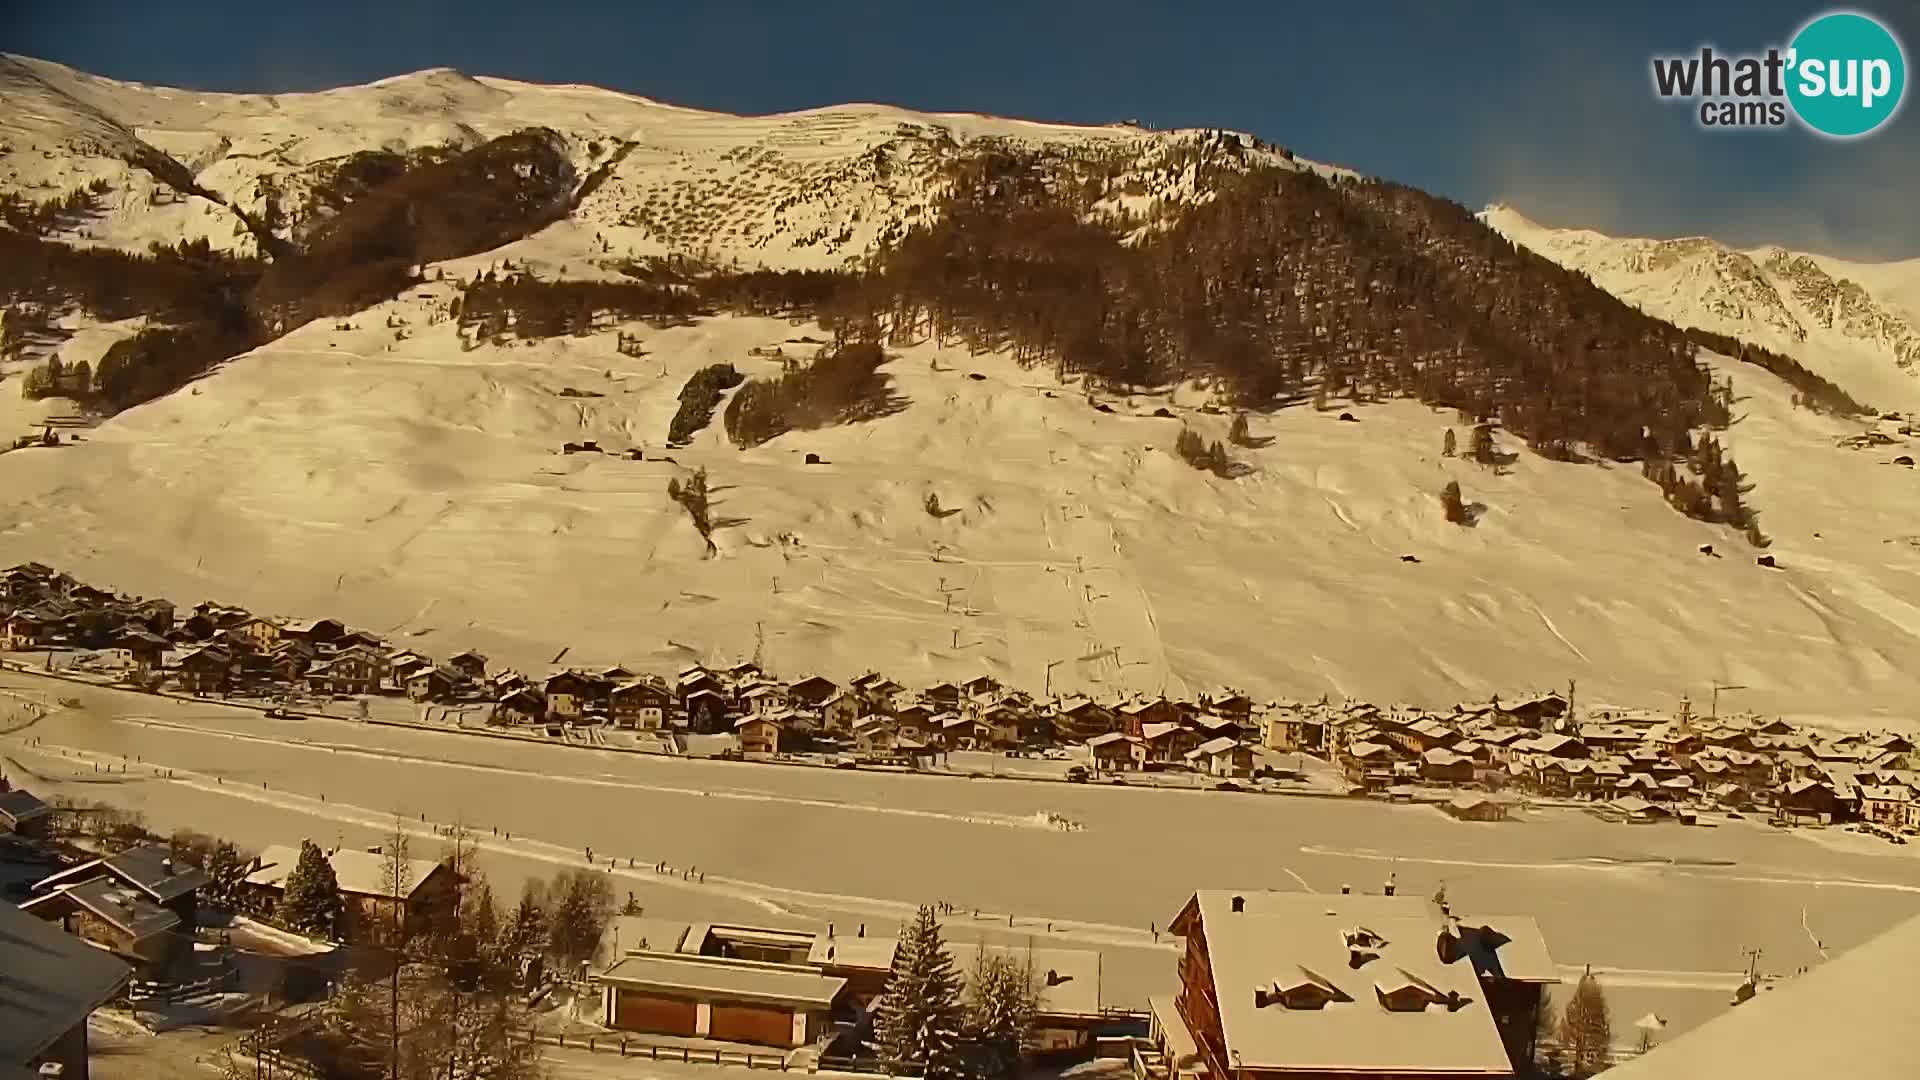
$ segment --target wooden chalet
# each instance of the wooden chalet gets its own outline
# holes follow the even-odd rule
[[[1775,793],[1775,804],[1780,815],[1793,820],[1823,824],[1844,820],[1846,816],[1844,804],[1833,787],[1826,783],[1812,780],[1793,780],[1779,787]]]
[[[962,692],[959,686],[950,682],[939,682],[927,688],[921,696],[937,712],[946,712],[959,710]]]
[[[221,647],[212,645],[182,653],[177,664],[179,682],[186,692],[197,695],[226,694],[232,687],[236,664],[233,654]]]
[[[514,725],[530,725],[543,722],[547,711],[545,697],[536,689],[525,685],[506,692],[497,699],[493,708],[493,722],[497,724]]]
[[[866,702],[852,690],[843,690],[836,693],[820,704],[825,731],[836,733],[850,732],[856,723],[866,712]]]
[[[1284,752],[1320,753],[1324,751],[1326,743],[1326,724],[1324,718],[1300,710],[1276,709],[1268,712],[1261,719],[1261,736],[1263,744],[1269,749]]]
[[[1472,759],[1447,748],[1434,748],[1424,752],[1418,762],[1421,779],[1436,783],[1460,784],[1473,782],[1475,775],[1475,768]]]
[[[452,697],[455,689],[465,681],[458,671],[447,666],[432,665],[415,670],[404,682],[406,697],[417,703],[428,703],[443,702]]]
[[[19,905],[19,910],[42,920],[58,924],[69,933],[130,963],[137,975],[150,979],[166,979],[184,957],[191,954],[192,933],[173,912],[152,902],[136,890],[103,876],[75,883],[55,886]]]
[[[1098,703],[1086,698],[1070,698],[1054,708],[1054,724],[1060,738],[1066,741],[1087,742],[1096,736],[1115,731],[1115,722],[1112,712]]]
[[[53,813],[51,807],[31,792],[24,789],[7,787],[4,778],[0,778],[0,835],[10,835],[38,840],[47,836]]]
[[[781,747],[782,727],[778,720],[765,713],[753,713],[734,720],[733,729],[743,754],[768,755],[778,753]]]
[[[933,720],[933,711],[924,703],[916,702],[912,704],[895,707],[892,714],[896,729],[901,736],[925,742],[931,742],[934,734],[938,729]]]
[[[148,671],[157,670],[163,666],[164,657],[171,646],[167,640],[142,626],[121,631],[113,640],[113,648],[124,651],[133,667]]]
[[[793,683],[787,688],[790,699],[798,706],[821,708],[840,693],[839,687],[833,681],[818,675],[809,675]]]
[[[0,624],[0,647],[7,651],[27,651],[53,644],[62,625],[62,620],[41,609],[30,609],[11,612]]]
[[[1505,803],[1482,794],[1464,792],[1441,805],[1441,809],[1450,816],[1462,821],[1489,822],[1507,820],[1507,807]]]
[[[1137,738],[1144,737],[1144,729],[1150,725],[1166,723],[1179,723],[1182,718],[1180,711],[1173,703],[1163,698],[1151,700],[1134,701],[1123,704],[1114,710],[1119,731]]]
[[[42,879],[33,886],[37,893],[102,878],[134,891],[151,903],[166,909],[191,928],[197,921],[199,891],[211,881],[200,869],[173,859],[170,846],[162,842],[133,847],[113,855],[85,861]]]
[[[314,619],[289,619],[280,624],[279,639],[302,641],[313,646],[334,646],[348,631],[347,627],[338,620],[326,618]]]
[[[232,630],[249,641],[254,650],[264,652],[270,649],[281,640],[282,620],[261,616],[251,616],[236,625],[222,628]]]
[[[1169,932],[1184,940],[1178,996],[1151,1000],[1151,1037],[1167,1059],[1198,1058],[1196,1071],[1231,1080],[1442,1080],[1502,1080],[1529,1072],[1543,988],[1560,978],[1533,919],[1515,916],[1458,917],[1423,899],[1411,896],[1208,890],[1194,894],[1170,923]]]
[[[1090,762],[1095,770],[1109,772],[1134,771],[1144,768],[1147,760],[1147,748],[1145,740],[1112,730],[1095,736],[1086,741]]]
[[[550,717],[562,720],[579,720],[591,712],[607,710],[612,687],[607,681],[592,673],[568,670],[555,673],[546,680],[543,688]]]
[[[1251,724],[1253,701],[1245,695],[1233,691],[1218,697],[1209,696],[1204,698],[1201,703],[1204,710],[1235,722],[1244,730]]]
[[[473,650],[466,650],[447,659],[447,664],[459,672],[466,678],[475,682],[483,680],[486,676],[487,656]]]
[[[1186,759],[1192,767],[1209,775],[1222,778],[1243,778],[1252,775],[1254,759],[1253,750],[1235,738],[1224,735],[1207,740],[1187,753]]]
[[[1564,696],[1556,692],[1548,692],[1510,702],[1502,703],[1496,699],[1494,703],[1499,713],[1513,723],[1538,731],[1550,721],[1557,720],[1566,715],[1569,704]]]
[[[847,982],[803,965],[701,954],[695,946],[674,950],[632,951],[592,978],[603,991],[603,1023],[615,1031],[693,1039],[707,1039],[792,1050],[820,1040],[832,1032],[831,1017]]]
[[[373,648],[358,645],[341,649],[311,665],[303,675],[314,693],[341,696],[373,696],[379,692],[387,674],[387,660]]]
[[[940,718],[940,742],[945,749],[975,750],[991,748],[994,744],[993,729],[991,725],[972,717],[949,713]]]
[[[1342,758],[1342,767],[1349,781],[1354,784],[1369,788],[1383,788],[1392,783],[1395,752],[1389,744],[1365,741],[1350,744]]]
[[[960,684],[963,694],[969,697],[985,697],[993,694],[998,690],[1000,685],[997,679],[989,675],[979,675],[964,681]]]
[[[688,694],[683,698],[683,708],[689,731],[700,734],[716,734],[730,729],[728,718],[730,710],[725,697],[718,691],[703,688]]]
[[[89,1020],[94,1012],[121,996],[132,974],[132,966],[60,928],[0,902],[0,971],[5,973],[6,993],[0,997],[0,1074],[24,1080],[29,1077],[65,1080],[89,1080]]]
[[[885,716],[873,715],[864,718],[855,724],[852,730],[856,750],[864,757],[892,756],[899,737],[894,720]]]
[[[457,902],[457,887],[452,870],[440,862],[411,858],[400,862],[400,882],[393,881],[393,860],[378,851],[342,849],[327,853],[344,905],[342,924],[336,931],[342,941],[358,944],[382,941],[396,923],[409,931],[442,924]],[[299,857],[300,848],[272,844],[263,850],[242,886],[259,905],[270,907],[278,903]]]
[[[612,719],[618,727],[644,731],[657,731],[665,728],[673,700],[672,693],[665,684],[656,680],[641,678],[622,683],[614,687],[609,696]]]
[[[283,685],[295,685],[304,683],[306,673],[319,659],[318,649],[302,640],[287,640],[278,645],[269,656],[269,677],[274,681]]]

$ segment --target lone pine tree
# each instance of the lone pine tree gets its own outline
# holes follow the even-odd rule
[[[898,942],[874,1030],[873,1047],[884,1061],[921,1066],[925,1080],[945,1080],[965,1075],[961,1039],[964,1016],[960,998],[960,980],[951,957],[947,951],[932,906],[922,905]]]
[[[1604,1070],[1611,1061],[1612,1035],[1608,1006],[1598,980],[1589,972],[1582,976],[1560,1019],[1558,1040],[1566,1056],[1566,1064],[1575,1076],[1589,1076]]]
[[[303,840],[300,853],[293,869],[286,880],[278,912],[280,919],[295,929],[305,933],[330,934],[335,932],[343,907],[336,876],[325,854],[310,840]]]

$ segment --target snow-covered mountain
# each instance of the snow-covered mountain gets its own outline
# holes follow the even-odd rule
[[[1511,240],[1569,268],[1583,272],[1605,290],[1673,324],[1723,333],[1789,355],[1874,407],[1907,411],[1920,406],[1920,259],[1883,263],[1858,263],[1774,246],[1742,251],[1704,237],[1669,239],[1616,238],[1589,230],[1554,228],[1533,222],[1512,206],[1497,204],[1483,211],[1482,220]]]
[[[661,446],[689,376],[715,362],[771,377],[826,336],[819,325],[725,313],[668,326],[631,319],[581,335],[464,337],[450,314],[465,282],[508,261],[545,279],[620,280],[623,257],[680,253],[783,269],[839,268],[939,207],[965,151],[1001,145],[1073,157],[1088,213],[1151,230],[1163,209],[1213,199],[1209,176],[1255,163],[1340,174],[1235,133],[1068,126],[860,104],[759,118],[711,114],[590,87],[542,87],[440,69],[317,94],[231,95],[132,85],[25,58],[0,56],[0,193],[38,202],[103,181],[98,209],[62,225],[53,239],[133,250],[193,238],[242,254],[301,236],[337,210],[328,193],[370,153],[430,156],[536,127],[555,133],[572,190],[565,216],[502,248],[438,262],[402,293],[358,313],[299,325],[176,391],[110,418],[73,446],[0,455],[0,564],[38,558],[112,587],[366,624],[438,653],[471,646],[534,668],[569,646],[569,660],[655,664],[760,653],[778,670],[843,676],[878,666],[906,680],[994,672],[1020,685],[1110,693],[1236,686],[1257,694],[1431,700],[1579,681],[1581,694],[1660,704],[1718,681],[1742,684],[1751,707],[1885,723],[1920,695],[1920,503],[1898,447],[1838,444],[1862,425],[1792,407],[1790,388],[1753,366],[1710,360],[1740,382],[1742,420],[1721,436],[1759,486],[1754,498],[1779,568],[1760,568],[1733,531],[1677,515],[1636,467],[1522,456],[1496,471],[1439,452],[1455,413],[1361,396],[1255,417],[1237,480],[1193,469],[1171,450],[1181,429],[1226,440],[1228,421],[1204,386],[1118,396],[937,337],[901,345],[885,369],[904,406],[882,418],[736,446],[714,424],[678,449]],[[1883,408],[1909,380],[1895,317],[1920,296],[1905,272],[1737,253],[1542,231],[1501,210],[1492,224],[1661,316],[1781,348]],[[63,311],[40,351],[91,362],[143,324]],[[713,553],[664,487],[697,465],[713,477]],[[1475,508],[1475,528],[1449,523],[1436,493],[1454,479]],[[39,419],[0,370],[0,424]],[[645,458],[561,451],[586,439]]]
[[[706,112],[594,87],[537,85],[435,69],[324,92],[269,95],[206,93],[115,81],[37,59],[0,54],[0,190],[42,199],[103,179],[114,189],[106,215],[75,230],[77,239],[126,247],[204,237],[219,248],[251,252],[256,243],[240,213],[284,235],[317,210],[304,199],[354,153],[465,148],[533,126],[562,136],[583,186],[569,229],[586,237],[577,255],[697,253],[780,269],[838,268],[931,209],[943,189],[942,169],[960,148],[996,141],[1108,159],[1116,164],[1099,209],[1143,211],[1158,199],[1195,199],[1195,150],[1339,173],[1243,135],[1212,131],[1148,131],[1125,125],[1094,127],[1048,124],[970,114],[925,114],[883,105],[856,104],[755,118]],[[189,176],[198,195],[174,191]]]

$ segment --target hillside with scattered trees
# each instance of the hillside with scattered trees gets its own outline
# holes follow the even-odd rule
[[[884,415],[902,406],[881,371],[883,345],[930,339],[1011,355],[1097,389],[1128,393],[1193,380],[1214,384],[1241,411],[1409,398],[1454,411],[1469,429],[1494,423],[1549,459],[1637,462],[1682,513],[1738,528],[1760,542],[1746,479],[1707,434],[1731,422],[1732,391],[1695,359],[1703,347],[1761,367],[1792,385],[1802,406],[1853,415],[1866,407],[1789,357],[1651,318],[1570,271],[1507,241],[1460,206],[1401,185],[1285,167],[1228,138],[1198,141],[1158,167],[1187,176],[1211,198],[1126,204],[1141,186],[1113,150],[1024,149],[996,139],[948,152],[939,204],[885,242],[865,264],[836,270],[748,270],[697,257],[606,261],[616,280],[537,280],[530,272],[492,269],[463,284],[452,311],[465,346],[596,333],[638,321],[663,326],[724,312],[821,321],[839,346],[778,377],[748,382],[725,411],[728,436],[748,447],[790,432]],[[89,213],[105,191],[98,184],[40,203],[0,202],[0,300],[112,319],[145,315],[150,327],[111,348],[92,373],[87,397],[100,410],[122,409],[179,388],[221,361],[315,318],[346,316],[398,295],[431,263],[493,250],[567,216],[578,178],[561,135],[529,128],[473,147],[359,151],[312,173],[297,208],[267,190],[265,225],[283,238],[264,260],[216,254],[202,244],[133,255],[49,240],[63,222]],[[688,387],[668,440],[681,443],[709,420],[726,386],[707,376]],[[1223,446],[1183,432],[1175,451],[1193,466],[1228,477],[1241,472]]]

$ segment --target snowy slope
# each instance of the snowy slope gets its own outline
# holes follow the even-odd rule
[[[353,152],[471,145],[521,129],[544,126],[562,134],[579,175],[603,174],[572,216],[592,236],[577,255],[699,253],[779,268],[834,268],[868,251],[889,229],[902,229],[931,207],[943,187],[942,166],[961,147],[991,139],[1093,159],[1112,156],[1126,163],[1101,209],[1145,211],[1155,199],[1200,198],[1181,149],[1230,141],[1249,159],[1343,172],[1305,162],[1242,135],[1048,124],[968,114],[925,114],[888,106],[858,104],[748,118],[683,108],[596,87],[538,85],[436,69],[323,92],[273,95],[217,94],[141,85],[92,76],[51,62],[0,54],[0,88],[15,119],[0,118],[0,137],[12,151],[0,159],[0,189],[45,198],[102,176],[129,192],[106,219],[85,228],[82,239],[141,247],[156,237],[147,215],[119,209],[144,204],[151,179],[121,160],[154,148],[186,167],[200,187],[259,220],[273,191],[299,215],[300,196],[334,165]],[[229,210],[223,220],[193,230],[223,247],[250,248],[252,241]]]
[[[1655,316],[1680,325],[1728,334],[1791,356],[1873,407],[1906,411],[1920,408],[1920,259],[1876,264],[1855,263],[1771,247],[1741,252],[1704,237],[1663,240],[1611,237],[1591,230],[1550,228],[1531,221],[1510,205],[1494,205],[1481,214],[1482,220],[1511,240],[1569,268],[1582,271],[1603,288]]]
[[[426,313],[450,297],[439,284],[355,318],[353,331],[312,324],[176,394],[108,421],[78,447],[1,456],[0,563],[36,557],[127,589],[349,619],[447,653],[469,645],[535,669],[570,644],[569,660],[655,664],[762,653],[778,670],[846,676],[876,665],[907,679],[991,672],[1031,687],[1077,688],[1109,692],[1237,685],[1255,693],[1437,701],[1578,679],[1583,693],[1659,705],[1718,680],[1745,685],[1744,706],[1905,724],[1920,693],[1920,513],[1913,470],[1883,464],[1894,452],[1837,449],[1844,426],[1790,407],[1783,386],[1743,374],[1746,418],[1727,439],[1762,485],[1756,496],[1783,570],[1762,570],[1734,536],[1673,514],[1635,469],[1559,464],[1524,454],[1506,477],[1437,455],[1448,416],[1406,402],[1362,409],[1355,424],[1303,407],[1255,423],[1272,445],[1238,452],[1260,472],[1232,482],[1194,471],[1167,451],[1182,422],[1218,437],[1223,417],[1148,398],[1089,410],[1080,391],[997,358],[915,346],[888,365],[910,406],[892,418],[732,449],[715,426],[665,463],[659,449],[686,376],[717,360],[763,375],[777,366],[747,353],[821,331],[776,320],[723,317],[645,335],[646,357],[620,356],[608,335],[461,352],[449,324],[426,325]],[[712,558],[664,487],[684,466],[711,470],[719,556]],[[1435,494],[1450,476],[1489,508],[1477,529],[1446,524]],[[614,450],[644,444],[649,460],[560,453],[561,442],[586,438]],[[923,507],[929,492],[957,514],[936,520]],[[1183,420],[1150,416],[1167,403]]]
[[[36,557],[114,587],[190,600],[208,596],[270,612],[343,617],[448,652],[470,645],[534,669],[570,645],[569,658],[659,665],[760,652],[778,670],[846,675],[877,665],[904,679],[994,671],[1023,687],[1112,691],[1238,686],[1254,693],[1432,701],[1580,680],[1581,692],[1658,705],[1717,680],[1749,686],[1742,704],[1781,712],[1911,723],[1895,710],[1919,697],[1920,508],[1913,471],[1885,463],[1908,449],[1840,450],[1848,426],[1791,409],[1781,383],[1737,364],[1743,419],[1725,438],[1760,486],[1753,497],[1784,569],[1763,571],[1732,534],[1675,515],[1635,470],[1521,459],[1501,477],[1437,455],[1450,417],[1407,403],[1363,408],[1352,425],[1306,408],[1255,421],[1266,448],[1235,451],[1257,470],[1235,482],[1194,471],[1168,452],[1181,423],[1223,438],[1226,419],[1185,401],[1114,401],[1112,415],[1087,408],[1083,390],[998,358],[917,345],[889,365],[908,407],[896,416],[736,451],[713,429],[663,463],[659,450],[687,375],[714,361],[772,374],[749,350],[824,335],[819,327],[724,316],[665,331],[628,324],[647,355],[622,356],[611,333],[464,351],[442,320],[451,286],[435,282],[347,321],[310,324],[165,398],[114,417],[75,446],[0,455],[0,564]],[[1202,200],[1197,153],[1323,168],[1228,134],[1053,125],[855,105],[766,117],[721,116],[588,87],[544,87],[436,70],[315,94],[227,95],[131,85],[24,58],[0,57],[0,189],[42,199],[103,177],[114,187],[107,210],[66,239],[131,247],[196,235],[242,250],[253,244],[235,209],[259,215],[271,190],[292,204],[347,154],[474,143],[533,125],[558,131],[588,189],[568,218],[507,248],[444,266],[466,277],[508,256],[544,275],[598,276],[593,257],[683,250],[774,267],[837,267],[935,205],[956,146],[996,138],[1114,165],[1094,212],[1144,216],[1157,202]],[[1700,320],[1793,352],[1879,405],[1911,380],[1865,336],[1843,289],[1830,328],[1773,273],[1717,270],[1736,255],[1532,229],[1504,214],[1496,224],[1564,261],[1591,260],[1602,283],[1649,307],[1665,296]],[[712,471],[719,555],[711,559],[665,485],[692,464]],[[1488,509],[1476,529],[1446,524],[1435,494],[1452,477]],[[647,461],[558,453],[579,439],[646,447]],[[1909,276],[1859,271],[1872,297],[1913,297]],[[131,326],[88,327],[62,348],[88,352]],[[210,197],[182,196],[161,174],[184,171]],[[958,513],[936,519],[924,510],[927,494]]]

